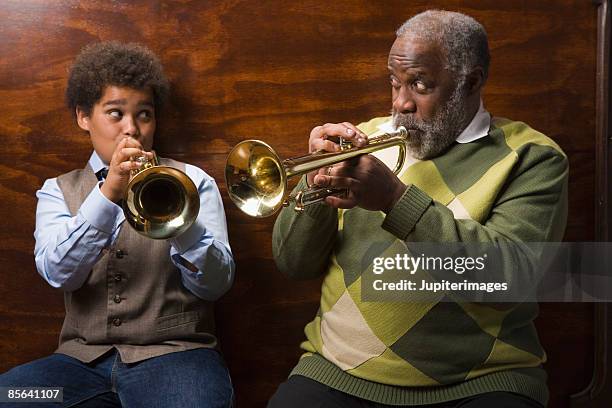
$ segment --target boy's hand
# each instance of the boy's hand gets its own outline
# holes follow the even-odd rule
[[[119,142],[116,147],[110,162],[107,177],[100,189],[103,195],[111,201],[117,203],[124,197],[131,174],[131,170],[139,169],[140,165],[137,161],[131,161],[130,158],[134,158],[145,155],[148,159],[152,157],[152,153],[143,151],[142,145],[135,139],[130,137],[126,137]]]

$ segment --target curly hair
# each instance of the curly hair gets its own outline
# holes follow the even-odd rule
[[[100,100],[104,91],[107,86],[118,86],[136,89],[151,88],[154,98],[154,102],[156,111],[161,108],[166,99],[169,92],[169,83],[164,73],[161,63],[155,54],[144,46],[132,43],[125,44],[113,41],[90,44],[82,49],[80,53],[76,58],[70,70],[66,92],[66,102],[74,116],[76,107],[82,109],[87,115],[91,114],[94,104]]]

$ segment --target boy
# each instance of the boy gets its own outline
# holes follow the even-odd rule
[[[89,134],[94,150],[86,167],[46,181],[38,194],[35,239],[35,258],[38,271],[49,284],[64,291],[66,312],[58,349],[50,356],[17,367],[0,376],[0,387],[63,387],[63,406],[227,407],[231,405],[233,392],[227,369],[216,347],[212,303],[229,289],[233,281],[234,263],[228,241],[225,216],[219,192],[214,180],[198,167],[166,159],[160,163],[184,170],[198,188],[201,206],[197,220],[184,234],[166,241],[153,240],[139,235],[127,225],[119,203],[124,196],[132,169],[138,166],[129,157],[151,155],[157,115],[167,95],[169,86],[158,58],[148,49],[138,45],[107,42],[89,45],[77,57],[70,72],[66,94],[68,106],[75,115],[78,126]]]

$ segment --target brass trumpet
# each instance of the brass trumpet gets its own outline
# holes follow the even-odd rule
[[[226,162],[225,175],[228,192],[231,199],[240,210],[253,217],[264,217],[272,215],[282,207],[294,201],[296,211],[302,211],[305,206],[324,200],[328,196],[338,194],[346,190],[314,186],[298,192],[295,196],[289,196],[288,179],[297,176],[365,154],[395,146],[399,146],[399,156],[394,171],[397,175],[403,166],[406,153],[406,142],[409,132],[401,125],[396,131],[368,138],[368,145],[361,147],[356,147],[344,140],[340,140],[341,152],[316,152],[303,156],[282,160],[271,146],[259,140],[248,140],[238,143],[231,151]]]
[[[197,188],[188,176],[180,170],[167,166],[160,165],[156,155],[153,151],[153,158],[149,160],[145,157],[139,157],[132,159],[140,163],[140,167],[132,171],[126,194],[122,205],[126,220],[139,234],[155,239],[164,239],[171,238],[180,234],[190,227],[198,215],[200,203]]]

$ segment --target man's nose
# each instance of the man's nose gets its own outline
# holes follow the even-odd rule
[[[416,105],[412,97],[409,92],[403,87],[398,91],[395,99],[393,101],[393,107],[394,111],[401,113],[414,113],[416,110]]]

